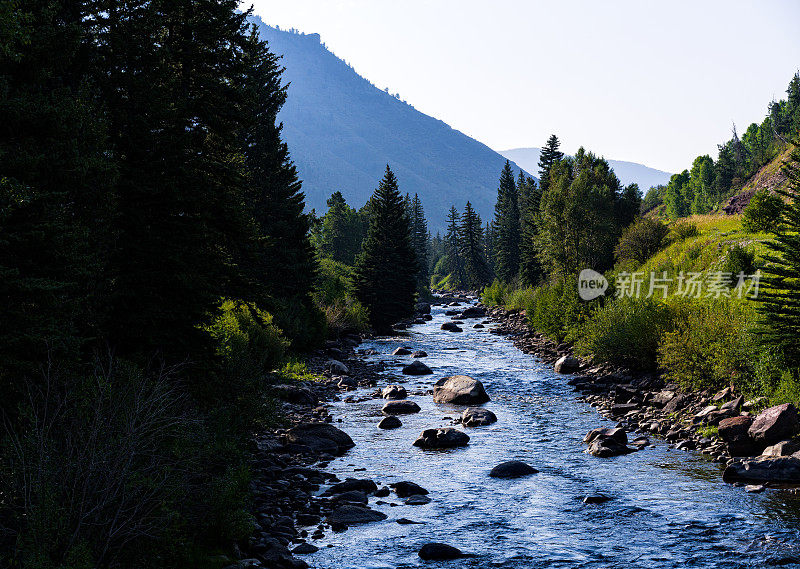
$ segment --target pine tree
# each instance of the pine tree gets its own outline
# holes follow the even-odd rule
[[[449,282],[453,288],[464,288],[466,281],[464,262],[462,255],[460,227],[460,216],[456,207],[452,205],[448,213],[447,224],[447,232],[444,238],[444,268],[449,277]]]
[[[415,194],[411,201],[410,208],[410,216],[412,227],[412,242],[417,258],[420,269],[417,277],[418,283],[418,292],[423,293],[428,287],[429,276],[428,265],[430,241],[423,206],[418,194]]]
[[[550,179],[550,172],[554,163],[557,162],[563,158],[563,153],[559,151],[560,142],[554,133],[549,138],[545,146],[541,152],[538,164],[539,168],[540,186],[540,193],[545,193],[549,187]]]
[[[759,310],[763,316],[765,325],[760,331],[764,342],[781,350],[789,367],[800,367],[800,345],[797,340],[800,335],[800,150],[795,149],[790,160],[783,165],[789,182],[789,190],[778,190],[782,196],[788,200],[788,205],[784,208],[779,230],[774,235],[774,239],[767,243],[770,253],[764,256],[767,264],[763,270],[764,276],[761,280],[762,289],[757,299],[760,303]]]
[[[531,286],[538,284],[544,275],[540,260],[537,246],[538,236],[538,221],[541,198],[540,187],[534,179],[520,171],[517,184],[520,203],[520,275],[524,284]]]
[[[482,288],[492,280],[493,276],[492,272],[489,268],[483,250],[482,220],[467,201],[459,229],[460,251],[460,256],[463,260],[464,272],[464,285],[471,290]]]
[[[484,228],[483,235],[483,243],[484,253],[489,267],[494,274],[495,270],[495,234],[494,229],[491,224],[487,221]]]
[[[519,244],[520,238],[520,219],[517,189],[512,168],[508,160],[505,165],[501,174],[495,211],[494,227],[496,232],[495,247],[495,272],[502,281],[509,282],[516,277],[519,272],[520,254]]]
[[[355,294],[358,300],[370,310],[370,322],[378,333],[390,333],[392,324],[412,314],[416,292],[417,262],[411,239],[411,226],[395,176],[387,164],[385,175],[372,197],[370,224],[363,248],[356,261],[353,280]]]
[[[250,112],[243,118],[245,136],[243,141],[246,172],[245,200],[249,207],[247,213],[253,219],[255,234],[251,239],[251,249],[256,253],[241,264],[248,277],[247,282],[261,290],[259,297],[252,297],[259,305],[274,314],[276,323],[298,348],[307,349],[322,339],[322,319],[311,297],[316,275],[316,263],[310,237],[310,218],[304,213],[305,201],[295,167],[290,159],[288,147],[281,137],[282,127],[277,116],[287,97],[286,85],[281,85],[282,68],[279,64],[279,57],[269,51],[267,46],[253,29],[243,47],[245,58],[243,89],[247,103],[244,107]],[[351,244],[343,256],[354,255],[357,247]],[[236,295],[246,299],[252,296],[245,289]]]
[[[363,225],[361,217],[358,212],[347,204],[341,192],[337,191],[333,193],[327,201],[328,210],[320,221],[320,253],[324,256],[345,264],[352,266],[358,253],[360,252],[363,239]]]

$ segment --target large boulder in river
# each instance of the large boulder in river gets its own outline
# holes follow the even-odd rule
[[[790,483],[800,483],[800,458],[793,457],[765,458],[757,458],[733,463],[726,468],[723,473],[723,481],[748,481]]]
[[[446,322],[441,325],[441,330],[452,332],[462,332],[463,330],[458,325],[453,322]]]
[[[489,476],[493,478],[508,479],[517,478],[533,474],[538,472],[538,470],[531,466],[523,462],[516,460],[510,460],[502,463],[496,466],[490,471]]]
[[[432,374],[433,372],[427,365],[417,360],[416,360],[410,364],[403,367],[401,372],[406,375],[413,375],[415,376]]]
[[[756,417],[748,431],[750,438],[755,442],[763,446],[773,444],[782,440],[789,439],[800,431],[800,417],[796,408],[790,402],[764,410]]]
[[[371,494],[377,491],[377,484],[373,481],[369,479],[346,478],[348,479],[333,485],[324,492],[323,495],[329,496],[341,494],[346,492],[357,491],[361,491],[367,494]]]
[[[412,353],[411,349],[410,349],[406,347],[398,347],[393,351],[391,355],[396,356],[401,356],[408,355]]]
[[[469,407],[462,413],[461,422],[462,425],[470,427],[483,426],[497,422],[497,416],[490,410],[478,407]]]
[[[289,443],[306,446],[313,450],[320,453],[325,452],[336,455],[341,455],[347,450],[355,446],[355,444],[347,433],[327,423],[304,423],[291,428],[287,431],[286,436]]]
[[[456,375],[443,378],[436,382],[433,391],[433,400],[437,403],[448,403],[458,405],[478,405],[490,401],[481,382],[465,375]]]
[[[747,456],[757,452],[756,446],[748,434],[749,429],[753,421],[752,417],[740,416],[723,419],[718,426],[718,433],[720,437],[728,446],[728,450],[732,456]]]
[[[450,427],[425,429],[413,444],[414,446],[425,449],[441,449],[465,446],[469,443],[470,437],[461,431]]]
[[[460,318],[466,319],[473,318],[481,318],[486,316],[486,312],[485,308],[481,307],[474,306],[466,309],[460,314]]]
[[[382,409],[382,413],[386,415],[396,415],[411,414],[419,412],[420,408],[416,402],[408,400],[391,400],[386,402]]]
[[[407,391],[404,386],[398,385],[390,385],[382,389],[381,395],[383,399],[394,400],[399,400],[407,398]]]
[[[343,504],[335,509],[329,514],[327,519],[330,524],[338,524],[353,525],[385,520],[388,517],[383,513],[366,507],[350,504]]]
[[[619,428],[601,428],[590,431],[584,438],[584,442],[589,443],[589,447],[586,452],[591,455],[604,458],[622,455],[632,452],[632,449],[627,447],[627,436],[624,430]]]
[[[609,438],[622,445],[626,445],[628,442],[627,435],[623,428],[598,428],[591,431],[584,437],[583,442],[586,443],[590,443],[599,438]]]
[[[422,546],[418,553],[419,557],[424,560],[452,560],[470,556],[463,553],[458,549],[449,545],[441,543],[429,543]]]
[[[393,415],[390,415],[383,418],[378,424],[378,428],[387,430],[390,429],[395,429],[401,427],[402,423],[400,419]]]
[[[399,498],[405,498],[416,495],[425,495],[429,494],[429,491],[415,483],[407,481],[396,482],[388,485],[393,488]]]
[[[577,372],[579,370],[581,363],[579,359],[573,356],[566,355],[558,359],[554,365],[554,372],[562,374],[569,374]]]

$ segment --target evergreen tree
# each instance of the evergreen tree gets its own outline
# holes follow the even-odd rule
[[[520,275],[524,284],[531,286],[538,284],[543,276],[543,269],[539,258],[537,246],[538,236],[538,221],[541,198],[540,187],[534,179],[520,171],[517,183],[520,205]]]
[[[370,322],[378,333],[390,333],[392,324],[412,314],[416,292],[416,276],[419,270],[411,238],[411,226],[395,176],[387,164],[385,175],[371,199],[371,214],[369,227],[362,251],[356,260],[353,281],[356,298],[370,310]]]
[[[494,229],[488,221],[485,224],[483,235],[484,236],[483,241],[484,253],[489,267],[494,274],[495,270],[495,236]]]
[[[410,212],[412,244],[415,251],[420,269],[417,277],[418,283],[418,292],[422,293],[428,288],[429,272],[428,268],[430,240],[423,206],[418,194],[415,194],[410,203]]]
[[[563,153],[559,151],[560,142],[554,133],[549,138],[545,146],[541,152],[538,164],[539,168],[540,186],[540,193],[546,192],[550,182],[550,174],[553,164],[557,162],[563,158]]]
[[[316,263],[310,237],[310,217],[304,213],[305,201],[295,167],[290,159],[288,147],[281,137],[282,127],[277,116],[286,99],[286,86],[281,85],[282,68],[279,64],[279,57],[269,51],[267,46],[253,30],[242,42],[243,59],[242,82],[246,114],[241,118],[246,174],[244,198],[248,207],[246,214],[252,219],[254,233],[249,234],[251,255],[241,264],[248,277],[245,282],[260,294],[254,295],[246,289],[238,291],[237,297],[252,299],[275,316],[275,322],[292,341],[295,347],[307,349],[322,339],[322,318],[311,297],[316,275]],[[235,224],[228,232],[239,238],[239,225]],[[354,248],[351,243],[350,250],[342,253],[346,257]],[[234,213],[231,217],[240,224]],[[240,25],[235,20],[229,24]]]
[[[463,260],[464,274],[464,285],[470,290],[482,288],[494,279],[492,272],[489,268],[483,251],[482,226],[480,218],[468,201],[461,219],[461,224],[459,230],[460,248],[460,256]]]
[[[449,281],[452,287],[457,288],[464,288],[466,281],[464,262],[462,256],[460,226],[460,217],[456,207],[452,205],[448,213],[447,226],[447,232],[444,238],[444,247],[445,255],[443,261],[445,273],[449,275]]]
[[[519,271],[520,255],[519,243],[520,239],[520,216],[517,190],[512,169],[509,160],[505,165],[501,174],[495,211],[494,225],[496,234],[495,245],[495,270],[499,279],[509,282],[516,277]]]
[[[758,298],[765,325],[760,331],[766,344],[778,347],[784,355],[789,367],[800,367],[800,345],[797,340],[800,335],[800,151],[795,149],[792,154],[792,158],[783,165],[789,182],[789,189],[778,191],[788,202],[781,217],[781,223],[775,223],[780,229],[774,235],[773,241],[767,243],[770,253],[764,257],[768,264],[763,270],[764,276],[761,280],[762,289]]]

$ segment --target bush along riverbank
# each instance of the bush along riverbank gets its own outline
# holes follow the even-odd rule
[[[567,382],[582,394],[583,399],[608,418],[617,421],[617,429],[588,433],[584,441],[590,444],[587,452],[604,457],[631,452],[647,447],[650,435],[663,438],[680,450],[697,450],[721,464],[723,480],[737,484],[745,484],[748,491],[760,491],[769,486],[800,485],[800,443],[796,438],[800,431],[800,414],[790,402],[764,409],[768,401],[763,396],[749,399],[729,386],[721,390],[686,390],[674,383],[667,383],[659,373],[636,373],[626,368],[609,364],[594,365],[576,357],[570,344],[556,342],[530,328],[525,311],[495,306],[487,309],[487,315],[498,324],[491,332],[506,336],[523,352],[536,355],[544,362],[553,365],[555,372],[574,375]],[[629,433],[637,433],[630,447],[627,443]]]

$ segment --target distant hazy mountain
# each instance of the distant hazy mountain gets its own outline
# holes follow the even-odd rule
[[[637,163],[607,159],[610,165],[624,186],[633,183],[638,184],[641,191],[645,194],[650,187],[668,183],[672,174],[651,168]],[[518,148],[499,152],[505,157],[513,161],[527,172],[538,173],[538,164],[541,148]]]
[[[300,34],[274,29],[255,17],[262,37],[268,41],[272,52],[283,56],[284,81],[289,82],[288,99],[278,118],[284,123],[284,136],[303,183],[308,207],[324,213],[326,198],[339,189],[350,204],[359,207],[365,203],[382,177],[388,162],[397,176],[402,193],[420,194],[432,231],[444,229],[447,211],[453,204],[461,211],[467,200],[471,201],[485,222],[492,215],[498,182],[505,158],[485,145],[453,129],[443,122],[426,115],[374,86],[321,45],[319,34]]]

